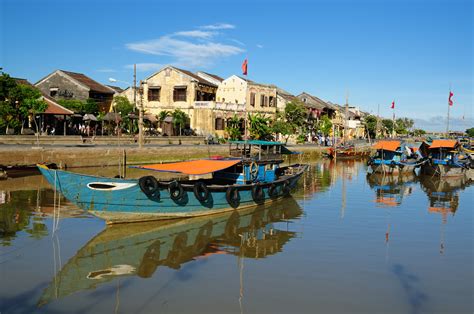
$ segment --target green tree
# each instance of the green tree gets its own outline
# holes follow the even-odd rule
[[[240,129],[240,121],[239,116],[235,115],[227,121],[227,125],[225,129],[227,133],[230,140],[237,140],[241,139],[242,135]]]
[[[179,129],[179,134],[181,137],[181,132],[184,127],[189,120],[189,118],[187,114],[179,109],[176,109],[172,114],[173,120],[173,124],[175,128],[178,127]]]
[[[114,111],[117,112],[121,113],[121,117],[126,117],[131,113],[134,111],[134,105],[130,103],[130,102],[127,97],[123,96],[118,96],[114,97]]]
[[[293,100],[293,101],[286,104],[284,114],[284,119],[288,125],[289,128],[293,134],[304,131],[306,125],[308,113],[303,103],[297,100]]]
[[[326,136],[329,136],[330,133],[332,128],[332,124],[331,120],[327,115],[323,115],[318,122],[317,127],[320,132]]]
[[[99,112],[99,107],[95,100],[88,98],[84,104],[83,108],[83,112],[87,114],[92,114],[97,115]]]
[[[368,115],[364,120],[364,123],[367,130],[371,138],[375,138],[376,137],[377,127],[377,117],[372,115]]]
[[[413,130],[413,135],[416,136],[420,136],[426,134],[426,131],[422,129],[417,129]]]
[[[384,119],[381,121],[384,129],[387,134],[392,134],[392,133],[394,129],[393,121],[390,119]]]
[[[472,127],[466,130],[466,134],[470,137],[474,137],[474,127]]]
[[[270,121],[270,118],[265,117],[259,113],[253,114],[255,115],[250,114],[248,115],[249,123],[249,128],[250,138],[253,139],[258,139],[263,140],[270,139],[272,131],[269,125]]]
[[[80,100],[74,99],[60,99],[56,101],[62,106],[76,113],[80,113],[84,112],[84,102]]]
[[[40,91],[34,87],[29,85],[18,83],[7,74],[3,72],[0,78],[0,126],[4,127],[8,130],[9,127],[17,128],[23,125],[30,117],[34,118],[36,113],[40,113],[45,111],[47,107],[47,103],[42,99],[42,95]]]
[[[413,119],[408,119],[410,118],[402,117],[404,118],[400,118],[396,119],[395,126],[395,130],[397,134],[408,134],[412,127],[413,127],[414,123]]]
[[[158,120],[161,126],[163,124],[166,118],[172,115],[172,113],[170,111],[164,110],[160,112],[158,116]]]

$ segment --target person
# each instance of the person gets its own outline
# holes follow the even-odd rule
[[[51,130],[50,135],[53,135],[54,137],[55,133],[55,127],[53,126]]]

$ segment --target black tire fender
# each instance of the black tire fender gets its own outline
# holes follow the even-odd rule
[[[275,184],[271,184],[268,189],[268,196],[269,194],[270,198],[274,198],[278,197],[278,193],[277,186]]]
[[[227,188],[226,195],[226,199],[229,204],[232,208],[236,208],[239,206],[240,202],[240,196],[238,188],[234,186],[231,186]]]
[[[196,198],[197,199],[201,202],[202,202],[206,201],[209,197],[209,190],[207,186],[204,182],[199,182],[201,181],[194,183],[193,191]]]
[[[152,196],[155,197],[160,197],[159,186],[157,179],[153,176],[144,176],[139,179],[139,185],[144,194],[150,197]]]
[[[184,190],[180,183],[177,181],[173,181],[169,183],[168,188],[170,196],[170,197],[172,200],[177,201],[181,199],[184,195]]]
[[[263,200],[265,196],[263,189],[263,188],[260,184],[256,184],[252,186],[252,192],[251,190],[252,197],[255,202],[259,202]]]

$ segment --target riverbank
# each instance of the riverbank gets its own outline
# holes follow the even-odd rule
[[[228,156],[228,145],[223,144],[221,145],[166,145],[145,147],[141,149],[135,146],[122,146],[118,147],[104,146],[75,146],[71,147],[67,146],[34,147],[27,145],[0,145],[0,167],[21,167],[30,166],[40,163],[54,163],[61,168],[86,167],[98,167],[115,166],[119,164],[123,164],[124,158],[128,165],[157,162],[165,162],[204,158],[208,158],[215,155]],[[319,158],[328,148],[315,145],[294,145],[289,147],[290,150],[301,152],[301,155],[294,156],[291,158]]]

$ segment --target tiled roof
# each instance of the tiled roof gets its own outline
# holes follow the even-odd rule
[[[304,102],[308,107],[321,110],[329,106],[328,104],[317,97],[316,97],[305,92],[304,92],[297,96],[297,98],[298,98]],[[306,101],[303,100],[306,99]]]
[[[201,71],[203,73],[221,82],[224,80],[222,77],[216,75]]]
[[[110,88],[96,81],[81,73],[71,72],[69,71],[59,70],[69,76],[78,81],[82,84],[88,87],[90,90],[103,93],[112,94],[114,93],[113,89]]]
[[[49,105],[43,113],[45,114],[64,115],[70,115],[74,114],[74,112],[58,104],[54,99],[47,95],[43,93],[40,90],[25,79],[19,78],[14,78],[17,83],[20,84],[27,85],[41,92],[44,101]]]
[[[108,87],[114,90],[118,93],[120,93],[124,91],[125,90],[118,86],[109,85],[105,85]]]
[[[216,87],[218,86],[193,73],[189,71],[174,67],[171,67],[178,71],[183,73],[191,77],[196,80],[200,83],[211,86]]]

